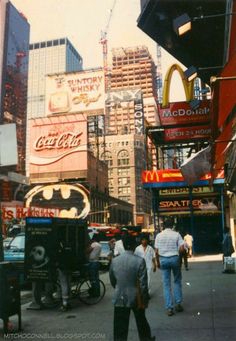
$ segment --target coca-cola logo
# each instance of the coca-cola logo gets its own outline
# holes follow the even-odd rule
[[[83,133],[82,132],[78,133],[68,132],[64,132],[60,134],[56,133],[50,133],[47,135],[42,135],[38,137],[34,144],[34,148],[36,151],[40,151],[46,149],[71,149],[80,146],[81,142],[81,137]]]

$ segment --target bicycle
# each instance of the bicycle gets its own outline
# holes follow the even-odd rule
[[[106,290],[106,288],[104,283],[100,278],[99,281],[99,287],[100,285],[99,295],[93,295],[93,293],[92,286],[90,281],[88,271],[86,266],[85,269],[79,270],[81,271],[76,271],[72,272],[71,285],[71,294],[72,298],[78,298],[81,302],[86,304],[89,305],[93,305],[99,303],[103,298],[105,294]]]

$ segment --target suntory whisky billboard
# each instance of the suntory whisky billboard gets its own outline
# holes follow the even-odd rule
[[[97,113],[103,113],[105,96],[104,81],[104,73],[102,69],[93,70],[56,74],[48,75],[46,78],[46,104],[45,111],[46,115],[65,113],[72,113],[89,111]]]

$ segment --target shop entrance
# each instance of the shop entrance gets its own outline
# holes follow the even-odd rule
[[[191,231],[191,221],[190,217],[178,217],[178,224],[179,232],[184,236],[188,232],[193,236],[194,240],[194,250],[195,254],[209,254],[220,253],[222,250],[222,244],[223,235],[221,217],[220,215],[202,215],[200,216],[194,216],[194,224],[193,231]]]

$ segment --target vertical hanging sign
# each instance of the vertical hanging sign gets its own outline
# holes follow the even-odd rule
[[[134,120],[135,130],[135,134],[142,135],[144,134],[144,114],[143,99],[141,90],[137,93],[136,94],[134,100]]]

